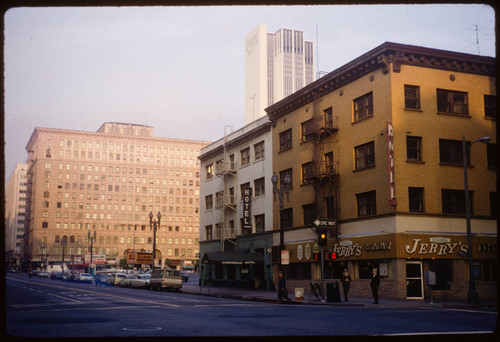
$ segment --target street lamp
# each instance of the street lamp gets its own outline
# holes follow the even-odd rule
[[[160,226],[161,214],[159,211],[157,215],[158,220],[156,221],[155,219],[153,222],[153,214],[151,210],[149,216],[150,222],[150,230],[152,225],[153,227],[153,252],[152,257],[153,257],[151,270],[152,269],[154,269],[154,265],[156,246],[156,235],[157,225],[158,227]]]
[[[93,257],[93,243],[96,238],[96,233],[95,229],[93,234],[92,235],[90,230],[89,229],[88,234],[88,239],[89,239],[91,244],[90,247],[90,260],[89,269],[89,273],[93,275],[92,269],[93,269],[92,265]]]
[[[67,237],[68,236],[64,235],[60,242],[62,247],[62,263],[61,265],[62,271],[64,274],[64,255],[65,249],[67,245]]]
[[[284,205],[284,194],[288,195],[287,196],[287,201],[289,201],[289,194],[291,186],[291,177],[287,172],[284,176],[283,183],[281,184],[281,188],[278,189],[277,184],[278,186],[278,177],[274,171],[272,178],[271,176],[271,181],[273,185],[274,200],[276,203],[276,194],[280,195],[279,196],[280,223],[280,264],[282,267],[281,260],[281,252],[285,249],[284,244],[284,230],[282,216]]]
[[[473,266],[472,243],[470,212],[469,194],[468,187],[468,177],[467,173],[468,163],[468,154],[467,152],[472,144],[479,142],[486,144],[491,140],[490,137],[483,137],[473,141],[471,143],[467,143],[463,135],[462,142],[463,156],[464,178],[464,189],[465,211],[466,221],[467,237],[468,253],[469,277],[469,291],[467,295],[467,302],[470,304],[477,304],[479,301],[478,294],[475,289],[475,281],[473,275]]]

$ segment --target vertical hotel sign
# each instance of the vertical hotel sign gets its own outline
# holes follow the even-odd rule
[[[243,228],[252,228],[251,217],[250,211],[251,209],[251,202],[252,190],[250,187],[246,187],[243,191]]]
[[[388,199],[389,205],[395,206],[397,205],[395,189],[394,163],[394,154],[393,131],[393,127],[391,121],[387,121],[386,125],[387,135],[387,159],[388,177],[388,181],[389,197]]]

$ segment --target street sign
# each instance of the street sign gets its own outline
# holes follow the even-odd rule
[[[282,250],[281,253],[281,264],[284,265],[289,265],[289,251],[287,250]]]
[[[336,225],[336,220],[334,219],[316,219],[314,222],[315,226],[319,228],[334,228]]]

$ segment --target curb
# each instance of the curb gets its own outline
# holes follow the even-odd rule
[[[290,305],[311,305],[334,306],[355,306],[359,307],[363,306],[368,307],[393,308],[401,307],[408,308],[483,308],[497,308],[497,305],[491,304],[478,304],[474,305],[458,303],[457,304],[443,303],[438,304],[434,303],[386,303],[388,304],[380,303],[379,304],[363,303],[327,302],[321,302],[289,300],[291,301],[283,301],[281,304]],[[214,293],[206,293],[190,291],[186,291],[182,292],[181,288],[181,292],[187,294],[208,296],[213,297],[229,299],[234,299],[248,301],[269,303],[272,304],[280,304],[278,300],[278,299],[267,298],[248,296]]]

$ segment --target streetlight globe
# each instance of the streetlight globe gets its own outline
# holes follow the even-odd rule
[[[150,210],[149,217],[151,221],[153,217],[153,215],[152,210],[151,212]]]
[[[161,214],[159,211],[157,215],[158,219],[159,221],[161,218]]]
[[[275,186],[276,186],[278,182],[278,178],[275,172],[274,171],[272,178],[271,176],[271,181],[274,187]]]
[[[291,178],[289,174],[287,173],[284,178],[284,184],[289,185],[291,184]]]

